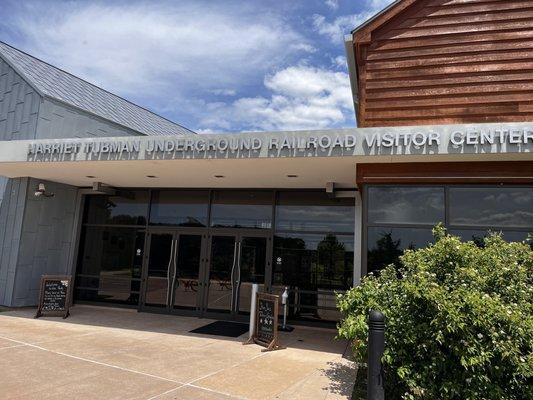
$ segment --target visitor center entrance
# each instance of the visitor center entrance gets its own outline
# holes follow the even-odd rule
[[[146,255],[141,300],[141,309],[148,310],[158,309],[176,313],[220,317],[224,314],[232,319],[249,314],[252,289],[252,284],[256,283],[265,288],[265,272],[269,269],[272,249],[270,234],[263,232],[257,232],[252,230],[220,229],[173,229],[149,228],[145,248]]]
[[[280,295],[288,288],[288,312],[290,320],[321,321],[337,321],[340,316],[335,303],[335,294],[352,288],[354,272],[354,198],[332,198],[323,190],[272,190],[120,189],[114,195],[92,194],[85,195],[75,278],[74,302],[121,305],[145,311],[197,316],[219,319],[247,320],[250,309],[252,286],[255,282],[261,291]]]

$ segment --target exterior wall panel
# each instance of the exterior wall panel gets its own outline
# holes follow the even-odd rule
[[[365,38],[362,31],[355,34],[355,48],[359,72],[359,89],[358,124],[363,127],[442,124],[478,122],[514,122],[531,121],[533,117],[533,1],[503,0],[421,0],[414,3],[373,30]]]
[[[55,101],[45,98],[39,112],[39,118],[37,128],[37,139],[69,138],[106,137],[133,136],[139,135],[139,133],[105,120],[99,117],[92,115]]]
[[[52,192],[56,195],[50,198],[34,197],[34,189],[40,181],[30,178],[25,199],[25,209],[20,238],[13,293],[10,305],[15,306],[31,306],[36,304],[38,299],[40,277],[44,274],[69,274],[69,254],[74,242],[73,234],[77,194],[77,188],[71,186],[50,182],[45,182],[48,191]]]
[[[19,140],[34,139],[37,122],[37,116],[41,99],[40,95],[15,72],[7,63],[0,59],[0,140]]]
[[[65,274],[69,272],[69,255],[71,251],[77,188],[48,182],[47,190],[57,193],[54,198],[35,198],[34,189],[39,182],[33,179],[10,179],[0,177],[0,305],[11,306],[31,306],[37,303],[40,277],[44,274]],[[102,137],[139,135],[139,133],[63,104],[40,96],[18,73],[0,58],[0,141],[36,139]]]
[[[6,305],[11,306],[18,259],[20,242],[25,205],[25,201],[27,194],[28,178],[9,179],[6,188],[5,194],[0,211],[0,305]]]

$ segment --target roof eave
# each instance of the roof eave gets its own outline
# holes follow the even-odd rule
[[[358,72],[356,62],[353,35],[349,34],[350,35],[345,35],[344,40],[345,49],[348,69],[354,107],[354,111],[357,115],[357,109],[359,101],[358,89]]]
[[[361,24],[351,31],[352,35],[360,31],[364,28],[368,26],[377,19],[379,18],[386,13],[387,13],[398,4],[405,0],[395,0],[395,1],[383,9],[372,17]]]

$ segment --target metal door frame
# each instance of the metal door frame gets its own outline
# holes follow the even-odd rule
[[[213,236],[235,237],[235,245],[239,247],[234,256],[234,264],[238,268],[240,274],[240,257],[241,253],[240,248],[243,237],[263,238],[266,239],[265,264],[265,279],[263,284],[267,293],[270,289],[271,285],[272,259],[273,246],[272,241],[272,233],[271,229],[265,230],[234,228],[210,228],[207,236],[206,255],[206,261],[204,265],[202,306],[200,315],[203,317],[218,319],[225,319],[241,321],[246,321],[250,318],[245,315],[239,315],[233,304],[237,295],[234,289],[237,280],[236,280],[233,272],[231,277],[232,281],[232,308],[229,313],[217,311],[208,311],[209,284],[212,246],[212,240]]]
[[[140,312],[145,311],[168,314],[174,314],[192,316],[200,316],[202,308],[202,303],[204,287],[202,279],[204,275],[205,266],[207,259],[206,254],[207,236],[207,228],[165,227],[155,227],[148,227],[145,234],[145,242],[142,272],[140,300],[138,308]],[[192,235],[201,237],[200,261],[198,273],[198,291],[196,294],[196,305],[195,309],[174,309],[174,303],[176,276],[176,267],[177,251],[179,244],[179,240],[182,235]],[[149,261],[151,248],[152,234],[167,234],[172,235],[172,241],[173,245],[171,249],[171,260],[174,264],[174,275],[168,287],[172,290],[167,295],[167,304],[161,307],[146,305],[146,295]]]

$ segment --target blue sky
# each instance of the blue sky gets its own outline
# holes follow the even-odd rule
[[[243,131],[353,127],[355,122],[342,36],[389,4],[392,0],[284,0],[236,1],[231,0],[131,1],[42,1],[0,0],[0,40],[10,44],[198,132]]]

